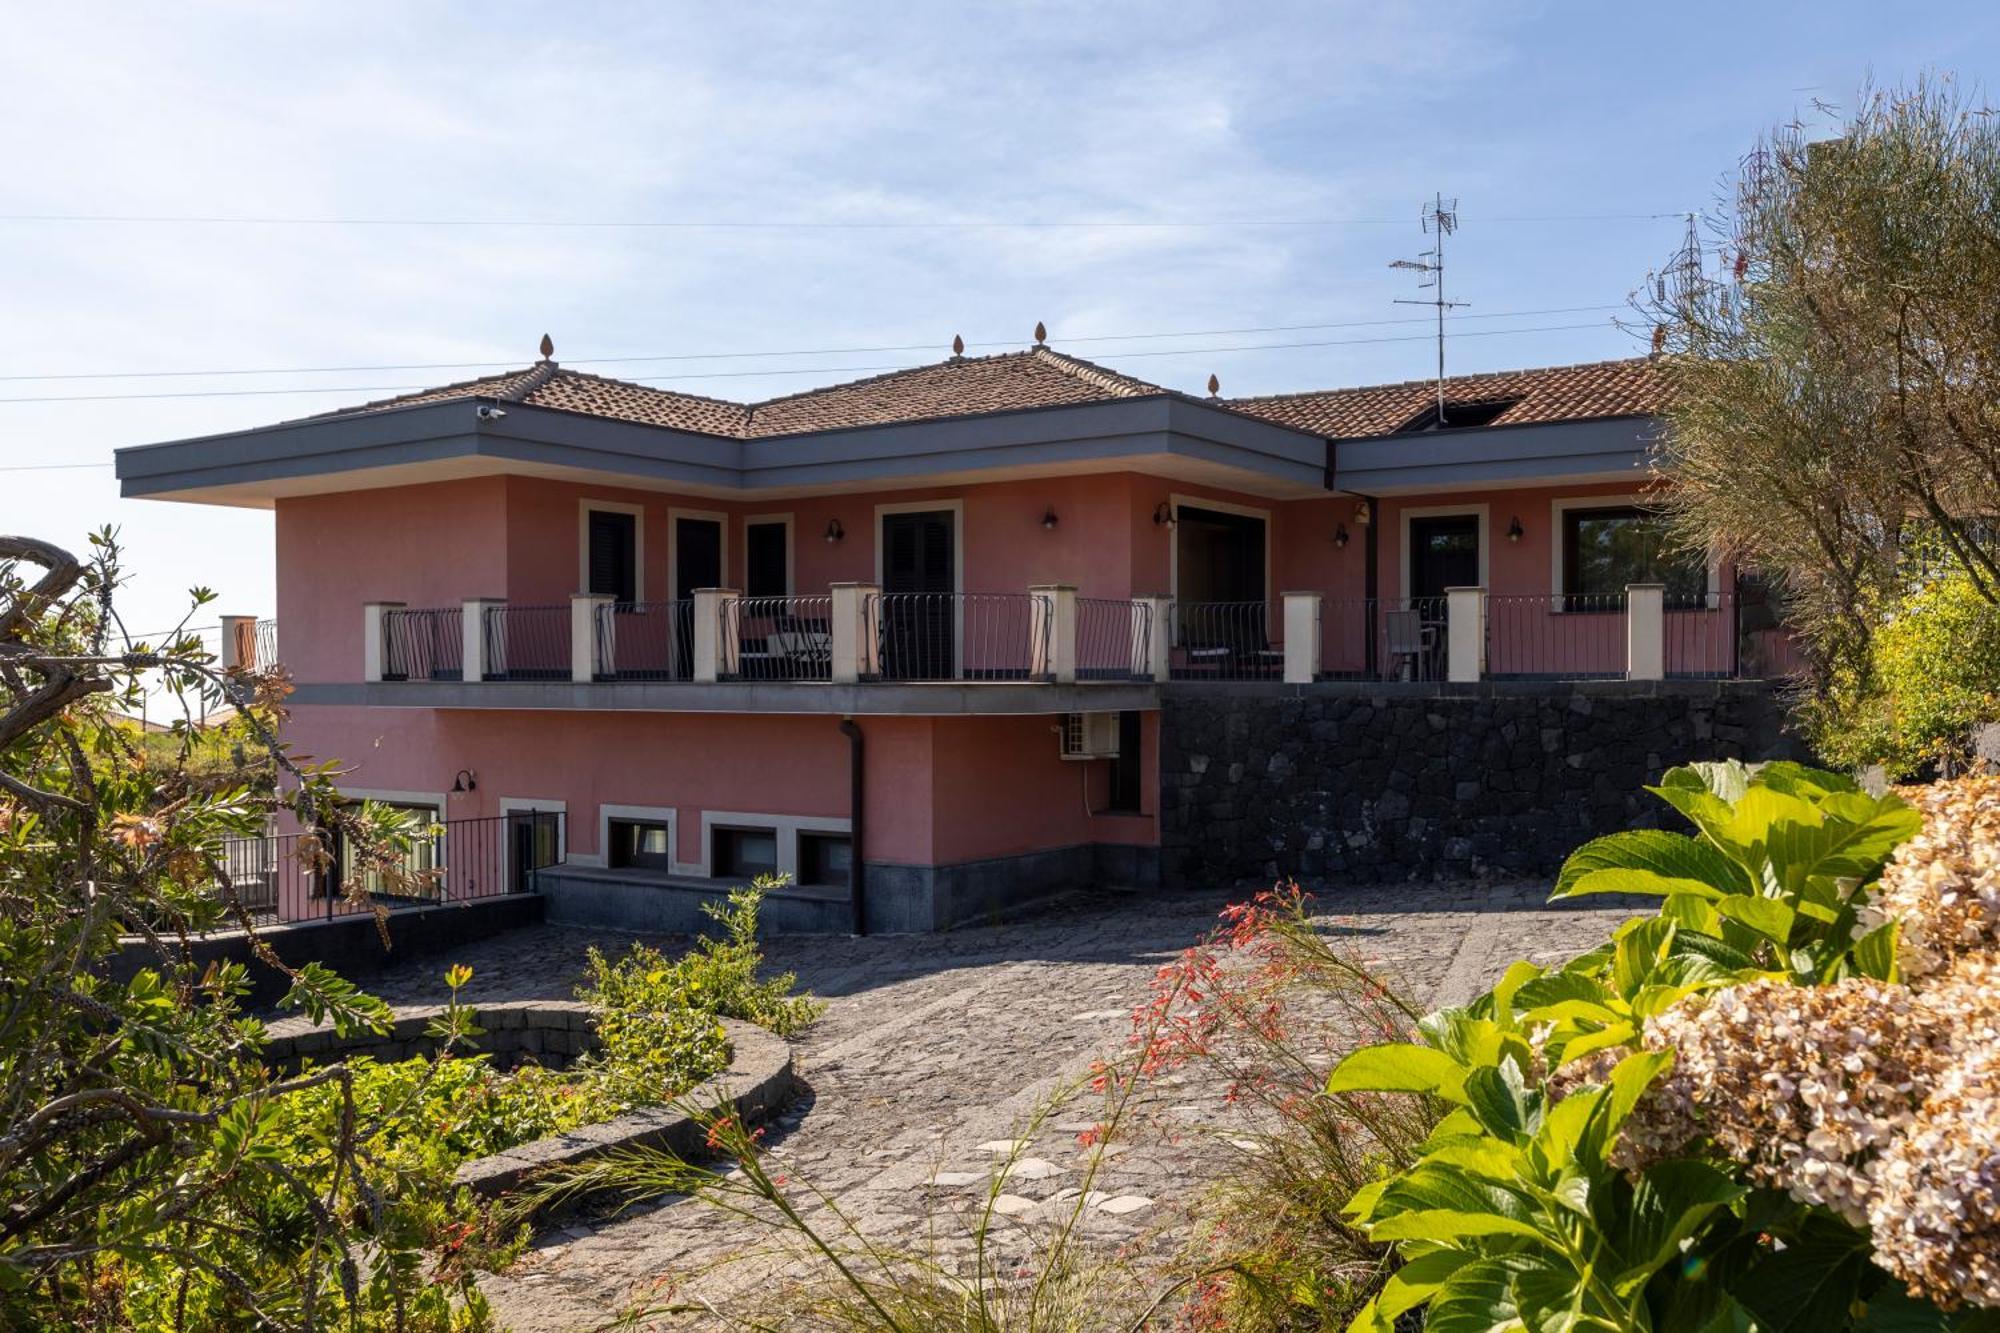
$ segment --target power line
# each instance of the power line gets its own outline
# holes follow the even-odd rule
[[[135,401],[327,394],[393,393],[411,392],[438,387],[426,384],[386,384],[216,390],[160,391],[106,394],[41,395],[0,397],[0,404],[53,403],[99,401]],[[1110,360],[1393,343],[1431,340],[1431,334],[1366,338],[1298,341],[1230,346],[1160,349],[1099,354],[1098,360]],[[634,377],[630,382],[645,384],[701,380],[799,375],[872,373],[915,368],[931,363],[902,362],[872,365],[803,367],[768,370],[720,371]],[[1602,328],[1602,323],[1585,323],[1452,332],[1447,337],[1464,338]]]
[[[114,379],[236,377],[287,374],[363,373],[387,371],[507,369],[521,364],[517,361],[480,361],[445,363],[406,363],[249,369],[183,370],[136,372],[69,372],[38,374],[0,374],[0,382],[97,380]],[[933,350],[935,343],[739,352],[658,354],[563,358],[564,366],[752,359],[799,356],[872,354]],[[1217,329],[1064,337],[1063,344],[1115,342],[1385,326],[1429,322],[1429,317],[1419,317]],[[1516,318],[1625,309],[1625,305],[1591,305],[1587,306],[1492,312],[1451,317],[1455,320]],[[967,343],[971,347],[1019,346],[1018,341],[992,340]]]
[[[573,230],[885,231],[1014,229],[1029,230],[1104,229],[1116,230],[1287,229],[1409,225],[1408,217],[1177,219],[870,219],[848,220],[772,219],[624,219],[594,220],[446,217],[373,217],[175,214],[23,213],[0,215],[0,223],[25,224],[192,225],[304,227],[435,228],[463,227],[500,229]],[[1497,215],[1477,219],[1486,223],[1534,224],[1570,222],[1645,221],[1685,217],[1684,209],[1670,212],[1515,215]]]

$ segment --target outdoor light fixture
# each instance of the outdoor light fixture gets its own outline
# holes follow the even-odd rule
[[[476,779],[470,769],[460,769],[456,775],[451,791],[456,794],[462,794],[475,791],[477,787]]]
[[[1514,516],[1511,521],[1506,535],[1509,543],[1518,543],[1524,535],[1524,531],[1521,521],[1518,516]]]
[[[1162,501],[1157,505],[1153,515],[1153,520],[1156,525],[1170,528],[1174,526],[1175,520],[1171,506],[1168,501]]]
[[[824,540],[829,544],[836,544],[844,538],[844,529],[837,517],[829,519],[824,534]]]
[[[1372,522],[1372,509],[1369,501],[1363,499],[1356,502],[1353,519],[1357,526],[1366,527]]]
[[[1348,542],[1349,538],[1347,530],[1344,524],[1338,524],[1332,538],[1333,544],[1338,548],[1344,549]]]
[[[1043,527],[1047,530],[1052,530],[1057,526],[1058,518],[1053,506],[1046,507],[1046,509],[1041,521]]]

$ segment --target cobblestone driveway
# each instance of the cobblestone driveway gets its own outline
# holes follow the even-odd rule
[[[771,940],[766,956],[830,1004],[825,1018],[794,1045],[808,1094],[772,1128],[771,1145],[788,1169],[831,1195],[874,1236],[920,1239],[936,1226],[932,1215],[982,1203],[993,1161],[1051,1091],[1121,1045],[1156,968],[1207,930],[1226,898],[1218,893],[1099,897],[1071,903],[1022,923],[921,937]],[[769,1280],[777,1260],[717,1261],[772,1238],[693,1201],[680,1200],[548,1232],[511,1272],[483,1283],[510,1328],[523,1331],[599,1328],[670,1278],[688,1295],[726,1302]],[[1321,894],[1319,904],[1414,995],[1432,1004],[1463,1000],[1484,987],[1512,957],[1557,961],[1601,940],[1620,910],[1545,907],[1545,885],[1404,886]],[[1190,1202],[1228,1159],[1212,1135],[1171,1132],[1175,1124],[1226,1131],[1219,1099],[1170,1077],[1146,1093],[1148,1123],[1170,1127],[1121,1147],[1101,1173],[1085,1214],[1091,1236],[1162,1254],[1184,1236]],[[450,960],[474,965],[471,1001],[570,995],[586,947],[621,948],[630,935],[545,926],[470,945]],[[1027,1227],[1076,1196],[1081,1110],[1053,1116],[1022,1150],[1000,1208]],[[444,959],[380,979],[376,989],[394,1003],[433,1002]]]

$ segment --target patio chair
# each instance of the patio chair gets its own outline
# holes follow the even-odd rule
[[[1417,608],[1385,611],[1383,618],[1387,654],[1392,663],[1392,673],[1398,678],[1407,680],[1428,678],[1437,641],[1437,627],[1433,624],[1426,624]]]

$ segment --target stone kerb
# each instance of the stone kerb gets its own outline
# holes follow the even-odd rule
[[[791,1049],[784,1040],[757,1026],[728,1018],[722,1020],[733,1055],[729,1068],[677,1099],[676,1105],[639,1108],[607,1121],[524,1144],[495,1155],[466,1162],[456,1171],[455,1182],[489,1198],[514,1191],[539,1173],[555,1167],[575,1165],[605,1154],[641,1149],[664,1151],[685,1159],[696,1159],[707,1153],[706,1117],[733,1111],[746,1123],[756,1123],[787,1102],[796,1087]],[[584,1200],[569,1198],[539,1211],[544,1215],[558,1207],[572,1206]]]
[[[527,1055],[541,1063],[560,1068],[598,1045],[589,1005],[575,1001],[541,1000],[469,1006],[482,1033],[466,1043],[472,1050],[490,1057],[496,1068],[509,1069]],[[266,1062],[289,1072],[307,1058],[323,1062],[351,1055],[367,1055],[386,1062],[435,1054],[439,1043],[429,1033],[430,1025],[447,1011],[441,1006],[397,1007],[388,1033],[340,1037],[331,1026],[316,1026],[307,1018],[291,1018],[271,1024],[267,1029]]]

